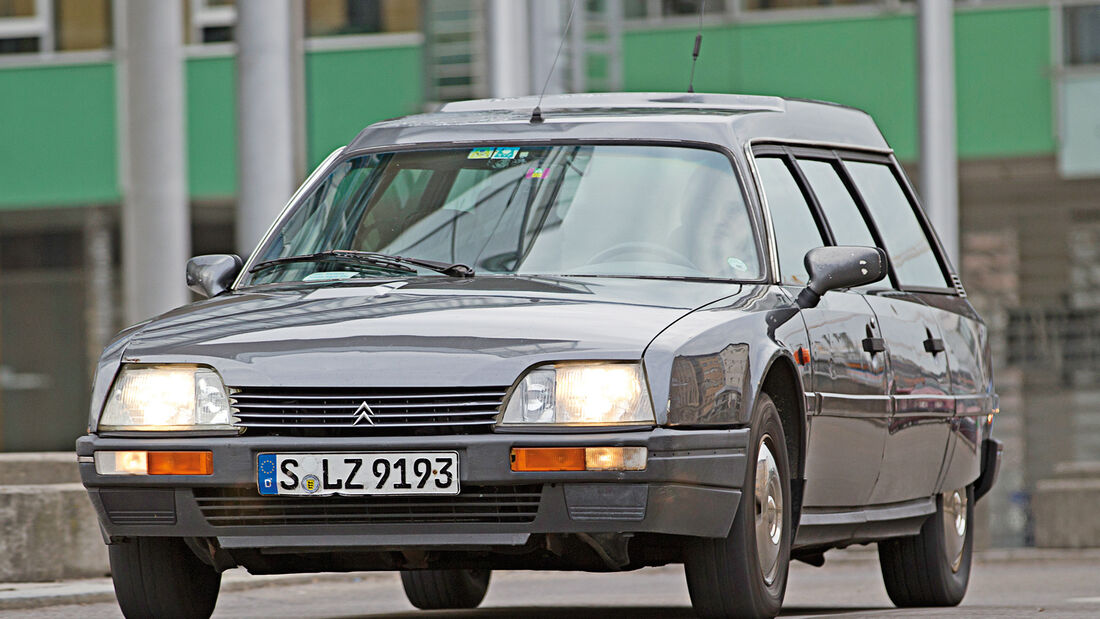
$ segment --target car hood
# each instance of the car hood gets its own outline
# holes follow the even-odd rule
[[[176,309],[133,331],[121,359],[133,363],[197,363],[216,367],[229,386],[507,386],[530,365],[558,360],[640,359],[650,341],[669,325],[696,308],[739,292],[739,284],[628,278],[481,276],[469,279],[426,277],[357,284],[339,283],[310,286],[255,287]]]

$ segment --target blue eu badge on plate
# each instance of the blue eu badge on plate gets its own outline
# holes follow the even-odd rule
[[[277,466],[275,454],[260,454],[257,460],[257,476],[259,493],[262,495],[275,495],[279,493],[276,484],[276,472]]]

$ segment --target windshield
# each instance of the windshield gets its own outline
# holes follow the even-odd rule
[[[730,161],[720,153],[695,148],[609,145],[506,146],[371,154],[344,160],[296,207],[259,252],[254,263],[333,250],[375,252],[472,267],[477,274],[521,274],[690,277],[744,280],[758,278],[760,265],[747,209]],[[249,275],[246,284],[406,275],[396,268],[334,259],[271,264]]]

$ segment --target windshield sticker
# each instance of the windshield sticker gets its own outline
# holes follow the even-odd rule
[[[353,271],[322,271],[309,274],[302,281],[325,281],[342,280],[354,277],[357,273]]]
[[[743,261],[737,258],[733,257],[729,257],[727,260],[728,265],[735,270],[740,272],[744,272],[748,270],[747,264]]]
[[[467,157],[469,159],[488,159],[492,156],[494,152],[494,148],[490,147],[488,148],[475,148],[471,150]]]
[[[492,155],[492,159],[512,159],[516,157],[519,152],[519,147],[500,147],[495,150]]]
[[[525,174],[525,179],[543,179],[548,176],[549,170],[540,167],[538,168],[533,167],[529,168]]]

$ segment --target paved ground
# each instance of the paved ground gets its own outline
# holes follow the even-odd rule
[[[268,579],[266,586],[250,587],[258,582],[230,577],[219,601],[215,617],[255,617],[269,619],[296,617],[341,618],[361,617],[452,618],[555,617],[615,619],[682,618],[692,617],[682,570],[676,566],[622,574],[594,574],[507,572],[495,573],[488,596],[479,611],[452,613],[420,613],[406,603],[398,578],[389,574],[327,575],[310,582],[304,579]],[[885,593],[876,564],[869,553],[851,553],[818,569],[797,563],[793,565],[783,616],[790,617],[838,616],[847,617],[1100,617],[1100,554],[1093,552],[1031,553],[993,553],[983,556],[975,567],[968,595],[959,609],[894,610]],[[112,602],[0,610],[3,617],[67,618],[122,617]],[[86,592],[105,585],[105,581],[57,584]],[[6,587],[0,584],[0,602]]]

